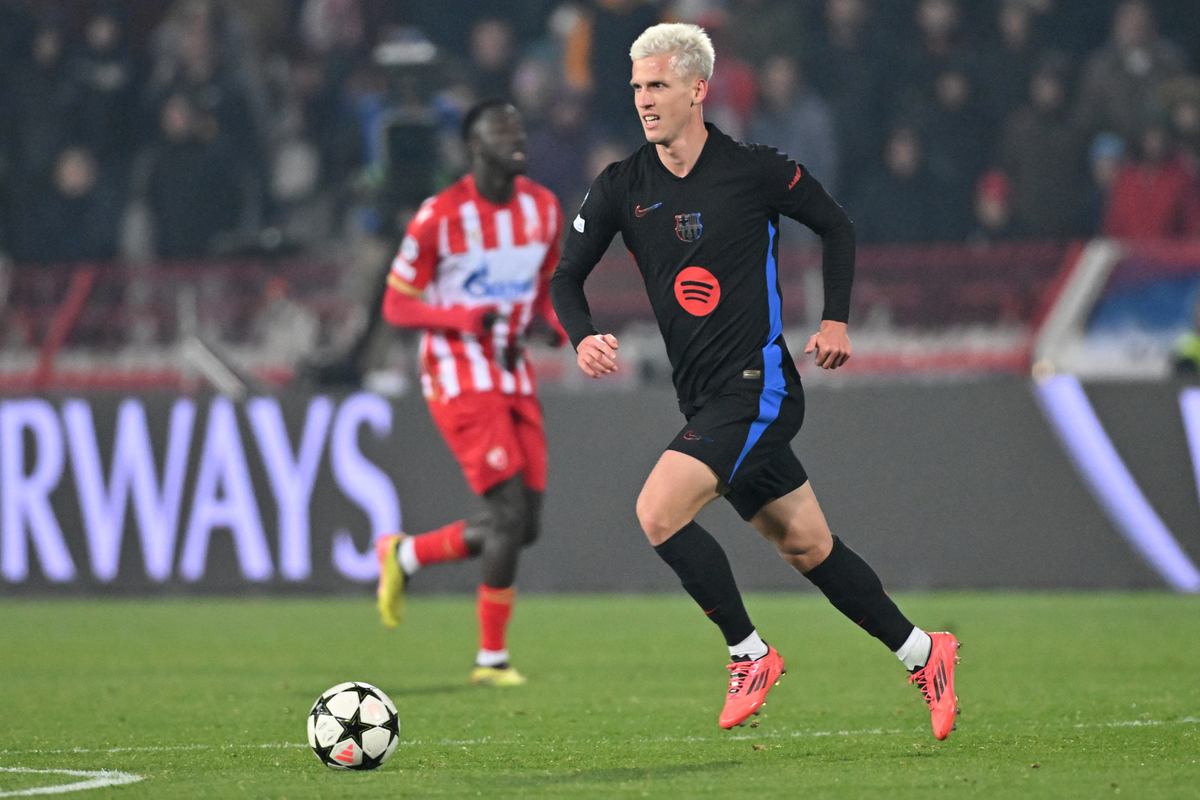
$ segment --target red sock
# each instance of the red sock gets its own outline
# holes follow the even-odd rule
[[[499,651],[506,649],[505,638],[507,625],[512,613],[512,607],[515,597],[515,588],[495,589],[482,584],[478,588],[478,602],[477,609],[480,628],[480,650]]]
[[[421,566],[445,561],[465,559],[470,555],[464,539],[466,522],[461,520],[430,532],[413,537],[413,551],[418,562]]]

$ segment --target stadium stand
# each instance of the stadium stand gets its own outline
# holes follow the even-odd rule
[[[456,5],[454,13],[433,4],[370,0],[175,0],[138,4],[2,0],[0,9],[0,388],[187,388],[198,380],[179,349],[192,335],[270,383],[284,383],[339,347],[371,363],[342,372],[357,381],[373,367],[396,367],[353,336],[394,337],[371,323],[374,288],[415,205],[462,174],[465,164],[456,129],[466,108],[484,94],[511,93],[531,128],[531,174],[552,183],[568,211],[581,199],[597,169],[639,144],[640,133],[618,122],[621,63],[631,32],[666,17],[705,24],[721,47],[718,70],[745,87],[711,108],[713,118],[773,138],[818,174],[859,223],[860,246],[853,314],[856,356],[846,374],[1026,371],[1034,348],[1055,340],[1050,306],[1077,295],[1062,292],[1103,245],[1084,248],[1166,164],[1180,198],[1200,197],[1200,31],[1190,2],[996,3],[994,14],[976,14],[961,0],[683,3],[603,0]],[[1189,244],[1195,214],[1177,225],[1164,205],[1159,239],[1121,246],[1093,315],[1070,329],[1115,374],[1164,375],[1172,339],[1183,331],[1197,290]],[[635,267],[618,246],[593,274],[588,290],[598,320],[637,339],[651,318]],[[794,230],[785,232],[781,270],[788,324],[811,327],[820,309],[816,255]],[[561,354],[534,347],[544,380],[571,380]],[[644,379],[661,372],[652,337],[646,337]],[[830,129],[839,153],[831,156],[814,131]],[[896,130],[908,131],[906,149],[887,145]],[[1139,135],[1149,125],[1162,134],[1153,148]]]

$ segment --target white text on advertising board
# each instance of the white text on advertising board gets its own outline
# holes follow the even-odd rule
[[[143,400],[129,397],[118,405],[110,453],[101,453],[92,403],[74,398],[55,405],[41,397],[0,401],[0,577],[15,584],[27,580],[33,560],[48,581],[73,582],[85,568],[97,582],[116,580],[128,513],[132,514],[145,576],[158,584],[175,577],[191,582],[203,579],[214,530],[231,535],[240,572],[245,581],[260,582],[277,577],[298,583],[312,575],[314,552],[310,514],[314,488],[325,453],[336,489],[368,519],[372,538],[401,528],[400,502],[392,479],[360,450],[360,434],[382,440],[392,431],[392,408],[386,400],[372,394],[355,394],[336,403],[323,395],[309,399],[297,443],[290,440],[279,401],[271,397],[252,398],[241,408],[221,397],[208,404],[200,436],[197,418],[203,411],[190,398],[174,400],[164,435],[152,437],[166,443],[158,463]],[[378,570],[371,546],[358,547],[347,530],[323,531],[332,542],[328,557],[338,574],[355,581],[372,580]],[[86,566],[72,556],[51,496],[63,484],[68,464],[86,545]],[[270,499],[255,494],[247,448],[254,446],[270,488]],[[274,507],[276,552],[271,553],[260,504],[270,502]],[[253,436],[243,437],[237,420],[240,412]],[[191,481],[187,477],[191,462],[196,464]]]

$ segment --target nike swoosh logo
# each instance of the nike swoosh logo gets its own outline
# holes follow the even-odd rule
[[[651,211],[661,206],[663,202],[660,202],[644,209],[639,205],[635,207],[635,215],[640,218],[644,216]]]

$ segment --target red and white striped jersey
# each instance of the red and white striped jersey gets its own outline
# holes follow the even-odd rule
[[[553,192],[521,175],[516,177],[513,197],[504,205],[494,205],[479,194],[473,176],[469,174],[439,194],[425,201],[411,222],[389,274],[388,286],[436,307],[495,307],[498,317],[487,337],[456,331],[425,331],[420,347],[422,389],[427,398],[450,398],[466,392],[485,391],[530,395],[536,390],[521,340],[537,311],[558,326],[548,296],[548,282],[558,261],[561,211]],[[516,360],[506,364],[505,352],[516,352]]]

